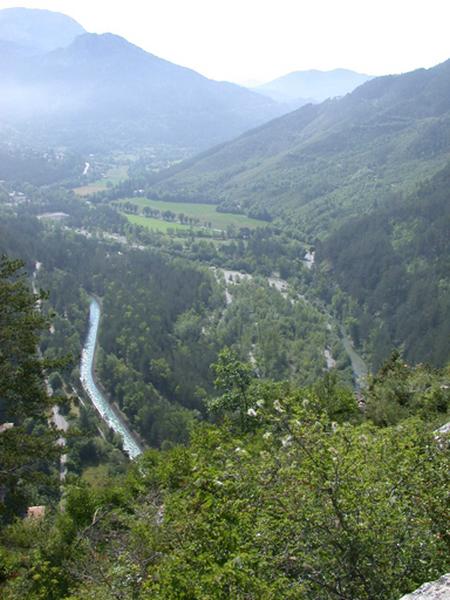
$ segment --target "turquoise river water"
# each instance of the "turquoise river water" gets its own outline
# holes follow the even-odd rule
[[[123,442],[123,449],[129,456],[132,459],[136,458],[142,451],[140,447],[129,430],[123,419],[113,409],[108,401],[95,383],[94,370],[95,351],[100,320],[101,312],[100,306],[97,300],[92,298],[90,306],[89,329],[86,341],[82,352],[80,370],[80,377],[83,388],[99,413],[108,426],[121,435]]]

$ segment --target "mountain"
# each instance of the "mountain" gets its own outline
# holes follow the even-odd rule
[[[246,130],[283,113],[285,109],[270,99],[234,84],[209,80],[193,70],[176,65],[144,51],[120,37],[109,33],[101,35],[86,33],[79,35],[68,45],[43,54],[34,54],[28,51],[30,40],[38,41],[25,26],[22,36],[15,29],[8,39],[0,39],[0,46],[4,45],[6,58],[0,58],[0,126],[14,126],[26,143],[58,145],[89,152],[166,144],[202,149],[232,138]],[[64,24],[64,15],[51,14],[51,19],[47,23],[49,29],[53,18],[61,18]],[[25,10],[25,24],[32,19]],[[6,36],[9,30],[5,25],[3,31]],[[65,29],[61,27],[61,40]]]
[[[68,46],[76,37],[85,33],[83,27],[73,19],[63,14],[46,10],[21,8],[0,9],[0,41],[9,42],[28,50],[33,53],[45,53],[60,47]]]
[[[306,235],[316,236],[327,231],[349,216],[369,210],[374,204],[388,200],[391,194],[402,189],[412,189],[416,182],[437,171],[450,156],[450,60],[429,70],[422,69],[402,75],[376,78],[364,84],[343,98],[328,100],[321,104],[309,105],[246,133],[235,140],[217,147],[160,175],[153,183],[151,191],[159,196],[201,200],[221,204],[224,209],[241,209],[248,213],[268,210],[272,215],[287,214]]]
[[[254,90],[273,99],[278,102],[291,103],[297,103],[298,107],[309,102],[322,102],[328,98],[345,95],[372,78],[371,76],[344,69],[337,69],[329,71],[312,70],[302,71],[296,71],[254,88]]]
[[[377,208],[370,213],[349,220],[317,246],[316,258],[329,281],[331,274],[339,285],[353,300],[352,336],[358,344],[365,342],[375,367],[379,367],[394,347],[403,347],[405,358],[412,363],[426,362],[435,366],[444,366],[450,359],[450,277],[450,205],[449,201],[450,179],[450,163],[407,195],[399,194],[388,203]],[[342,306],[342,302],[334,302],[336,307]]]

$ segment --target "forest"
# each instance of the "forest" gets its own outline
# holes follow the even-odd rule
[[[341,289],[355,301],[351,311],[354,322],[352,334],[357,342],[364,343],[370,348],[374,366],[379,366],[393,347],[403,347],[406,358],[413,362],[428,362],[436,366],[444,366],[450,360],[450,324],[448,316],[450,311],[449,275],[450,269],[450,216],[448,198],[450,179],[450,164],[419,186],[414,192],[405,198],[401,196],[371,214],[350,221],[318,245],[318,258],[325,273],[330,267]]]
[[[0,156],[0,598],[14,600],[395,600],[449,571],[450,541],[448,522],[450,399],[450,61],[425,69],[379,77],[363,75],[364,85],[319,103],[311,95],[281,103],[251,88],[208,77],[155,55],[112,33],[90,33],[67,16],[38,10],[0,10],[1,131]],[[147,36],[152,22],[143,20]]]
[[[100,599],[119,598],[324,598],[396,599],[425,580],[436,577],[446,568],[448,549],[446,503],[449,464],[446,439],[432,431],[448,410],[448,371],[409,366],[395,354],[370,381],[362,400],[367,409],[362,412],[352,391],[329,376],[306,388],[262,378],[230,348],[220,351],[213,365],[215,392],[206,404],[214,422],[193,422],[189,429],[189,444],[145,452],[135,463],[89,480],[70,475],[61,491],[57,475],[58,446],[50,441],[56,430],[45,426],[48,406],[57,399],[47,397],[43,370],[56,367],[37,355],[38,331],[48,325],[35,308],[36,300],[20,271],[21,264],[3,259],[0,274],[2,341],[0,377],[3,417],[13,420],[14,426],[0,433],[2,512],[2,536],[0,544],[0,584],[4,598]],[[45,503],[46,517],[17,519],[32,500]],[[27,379],[14,377],[12,366],[27,374]],[[38,462],[40,471],[29,471]],[[18,393],[24,401],[15,403]]]
[[[4,206],[0,227],[2,252],[21,257],[28,275],[34,274],[41,299],[38,306],[20,264],[3,258],[1,274],[1,421],[15,425],[0,434],[2,526],[0,549],[0,584],[4,598],[230,598],[396,598],[444,571],[448,552],[445,511],[449,467],[447,445],[432,432],[449,420],[449,366],[409,365],[399,351],[390,356],[355,395],[350,361],[342,342],[338,316],[358,342],[359,308],[371,299],[371,287],[348,288],[344,277],[333,287],[324,283],[327,260],[334,271],[345,274],[346,262],[332,264],[328,256],[337,257],[348,248],[344,230],[317,247],[318,266],[308,270],[303,261],[305,245],[285,228],[270,225],[254,230],[247,239],[231,239],[220,245],[193,239],[182,241],[131,226],[110,205],[82,202],[63,189],[27,187],[30,205]],[[144,454],[131,464],[121,450],[121,439],[101,423],[80,386],[78,364],[87,329],[89,298],[93,295],[101,300],[102,314],[96,370],[102,388],[146,446]],[[407,211],[421,237],[414,240],[439,272],[446,274],[441,252],[434,252],[440,233],[438,215],[447,171],[417,190],[417,198],[427,198],[429,206]],[[356,228],[370,246],[368,231],[388,222],[391,245],[380,244],[386,258],[367,252],[385,263],[402,241],[405,261],[419,252],[396,222],[409,225],[401,206]],[[60,483],[62,449],[55,443],[58,433],[46,420],[55,403],[67,421],[63,487]],[[35,215],[57,211],[69,215],[62,223],[35,219]],[[45,518],[23,518],[32,506],[45,506]],[[331,371],[324,354],[326,348],[335,359]],[[28,377],[17,378],[12,364]]]

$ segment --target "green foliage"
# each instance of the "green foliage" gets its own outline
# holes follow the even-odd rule
[[[448,340],[450,336],[450,299],[449,263],[450,249],[448,232],[450,221],[448,190],[450,183],[450,164],[431,179],[422,184],[409,197],[397,196],[387,205],[381,207],[374,213],[350,221],[318,246],[318,258],[325,272],[330,264],[339,286],[356,301],[349,309],[355,319],[354,338],[364,343],[373,358],[374,367],[378,368],[388,357],[394,347],[404,346],[406,359],[411,362],[428,362],[437,367],[443,366],[450,358]],[[329,280],[329,272],[323,274]]]
[[[443,444],[438,444],[428,424],[416,419],[404,420],[394,426],[379,428],[369,423],[358,423],[351,402],[331,376],[313,388],[297,390],[285,383],[249,381],[249,369],[229,349],[223,351],[215,368],[218,379],[236,406],[243,389],[255,403],[251,426],[244,431],[200,423],[193,429],[189,447],[177,447],[167,451],[146,451],[122,480],[107,480],[95,491],[80,483],[71,484],[66,493],[64,512],[35,526],[33,537],[26,533],[33,524],[25,521],[5,531],[9,549],[2,552],[5,598],[59,598],[67,600],[123,598],[145,599],[312,598],[331,600],[346,598],[394,600],[445,570],[448,553],[446,506],[449,458]],[[377,375],[379,385],[388,372]]]
[[[423,365],[409,366],[398,352],[394,352],[391,357],[383,366],[378,373],[370,379],[366,395],[366,415],[375,423],[382,426],[393,425],[410,416],[416,415],[438,426],[450,420],[449,410],[450,402],[450,374],[449,367],[441,370],[435,370]]]
[[[84,163],[79,155],[70,153],[63,156],[51,148],[41,151],[25,146],[18,147],[14,144],[0,144],[0,179],[23,183],[27,182],[37,185],[48,185],[53,183],[72,179],[82,172]]]
[[[215,356],[213,343],[205,341],[202,332],[208,310],[212,311],[220,301],[213,277],[207,271],[181,260],[170,261],[153,252],[141,253],[115,259],[115,271],[111,270],[103,284],[102,324],[99,341],[103,352],[99,353],[97,364],[101,381],[105,381],[105,387],[149,444],[159,446],[165,441],[186,441],[189,423],[194,416],[192,409],[203,410],[203,398],[198,396],[198,388],[213,389],[209,367]]]
[[[0,547],[0,591],[2,597],[58,600],[285,598],[393,600],[446,570],[449,542],[445,510],[448,502],[448,457],[446,441],[432,430],[448,421],[449,370],[407,365],[397,352],[355,397],[335,371],[325,374],[324,348],[330,348],[343,368],[342,348],[325,309],[309,299],[318,293],[378,366],[395,346],[404,345],[406,358],[444,365],[448,359],[448,210],[449,166],[415,190],[413,183],[436,171],[448,156],[448,84],[439,87],[439,69],[400,78],[378,79],[345,99],[305,108],[162,175],[150,175],[142,161],[131,170],[132,178],[86,203],[59,189],[22,186],[32,203],[6,208],[0,226],[1,248],[19,253],[31,268],[36,259],[43,263],[35,282],[51,290],[40,312],[15,264],[5,260],[0,265],[0,422],[11,421],[14,427],[0,433],[0,492],[3,523]],[[111,432],[102,429],[105,439],[98,435],[99,420],[93,410],[66,402],[71,426],[67,436],[69,474],[60,508],[56,476],[59,451],[48,423],[49,400],[42,379],[46,366],[52,387],[63,392],[78,384],[79,372],[66,373],[52,363],[65,347],[77,360],[85,333],[89,293],[102,297],[102,321],[96,367],[100,381],[147,443],[162,450],[149,450],[128,468]],[[199,240],[191,234],[172,240],[129,226],[114,209],[100,202],[130,196],[135,188],[150,187],[162,198],[180,200],[161,214],[170,221],[192,226],[195,212],[213,215],[213,202],[221,201],[219,222],[228,223],[228,242]],[[253,273],[253,279],[224,287],[215,274],[185,258]],[[233,210],[270,220],[276,213],[284,218],[262,229],[232,228],[249,218],[222,214]],[[67,224],[82,235],[28,217],[52,210],[68,212]],[[317,244],[317,266],[309,272],[302,265],[307,238],[330,236]],[[47,504],[47,518],[37,521],[16,519],[30,502]],[[54,328],[42,337],[43,360],[37,355],[39,333],[48,310],[55,310]],[[289,291],[272,290],[267,280],[275,271],[289,280]],[[198,422],[206,406],[225,417],[218,426]],[[124,207],[128,213],[139,203],[153,217],[156,203],[135,199]],[[209,201],[209,207],[181,203],[191,198]],[[220,396],[213,399],[212,363]],[[392,193],[393,185],[409,191],[406,195]],[[0,193],[2,204],[9,199],[6,186]],[[106,232],[104,240],[91,238],[98,230]],[[426,112],[420,100],[426,87]],[[308,303],[298,296],[308,288]],[[46,172],[42,177],[64,176]]]
[[[225,213],[217,211],[216,206],[211,204],[178,202],[166,202],[145,198],[118,199],[114,204],[125,210],[125,212],[132,211],[134,207],[141,210],[141,214],[150,220],[150,228],[156,219],[164,219],[165,222],[172,222],[177,227],[185,227],[190,226],[203,227],[219,229],[226,231],[228,226],[252,228],[264,226],[265,222],[250,218],[245,215]],[[145,219],[141,222],[145,225]]]
[[[249,416],[248,411],[254,412],[254,408],[250,404],[248,394],[248,390],[252,377],[252,370],[251,365],[240,361],[237,354],[228,348],[225,348],[219,353],[217,362],[211,366],[214,371],[216,376],[215,385],[219,390],[223,390],[222,396],[213,400],[209,403],[209,407],[212,412],[227,412],[232,414],[236,412],[239,414],[240,427],[243,433],[246,429],[247,421]]]
[[[254,368],[260,377],[278,380],[289,379],[300,385],[311,384],[323,375],[326,368],[323,349],[337,339],[334,333],[328,330],[325,317],[318,309],[293,293],[285,297],[264,279],[255,278],[251,281],[245,281],[227,286],[232,299],[223,316],[211,333],[219,342],[221,346],[228,346],[238,351],[242,360],[252,360]]]
[[[228,210],[238,207],[248,213],[265,210],[273,217],[282,215],[293,220],[305,236],[325,235],[349,217],[369,211],[374,205],[390,198],[393,188],[410,190],[416,182],[434,173],[450,157],[449,135],[448,73],[450,68],[448,61],[432,69],[397,76],[374,79],[343,98],[330,100],[318,105],[308,105],[243,135],[149,179],[147,193],[185,201],[213,200]]]
[[[166,496],[164,518],[160,533],[163,555],[144,587],[144,598],[312,597],[328,599],[344,597],[397,599],[402,593],[445,568],[445,497],[447,458],[420,424],[406,421],[401,428],[380,431],[366,425],[355,427],[335,425],[314,408],[317,398],[305,392],[278,399],[267,409],[264,430],[247,438],[233,438],[227,431],[202,428],[193,439],[191,477],[183,481],[177,493]]]
[[[38,519],[21,521],[9,526],[2,531],[2,545],[0,549],[0,563],[4,569],[0,582],[0,592],[3,598],[10,600],[21,598],[29,598],[33,600],[56,600],[64,597],[68,589],[68,578],[61,564],[64,559],[64,550],[59,540],[59,532],[49,526],[49,523]]]
[[[346,386],[343,385],[338,379],[336,370],[326,373],[324,377],[315,383],[313,387],[320,402],[322,408],[331,419],[340,422],[346,422],[360,420],[360,412],[354,392]]]
[[[39,357],[37,350],[40,332],[46,322],[36,309],[40,297],[31,293],[26,282],[21,262],[2,257],[0,261],[0,424],[9,423],[9,428],[0,433],[0,520],[6,520],[23,511],[31,499],[48,498],[58,493],[51,468],[56,466],[60,452],[56,444],[56,433],[46,424],[50,402],[46,392],[43,369],[52,365]],[[47,494],[40,495],[47,488]]]

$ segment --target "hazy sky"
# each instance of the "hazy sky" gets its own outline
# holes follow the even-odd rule
[[[60,11],[75,18],[89,31],[98,33],[109,31],[124,36],[130,41],[161,57],[194,69],[211,78],[242,82],[250,80],[266,81],[295,70],[312,68],[325,69],[343,67],[375,75],[408,71],[420,67],[429,67],[450,57],[450,0],[125,0],[25,0],[14,2],[0,0],[0,8],[22,6]]]

